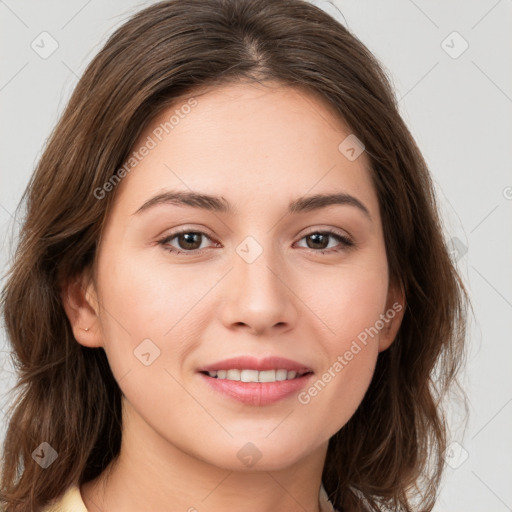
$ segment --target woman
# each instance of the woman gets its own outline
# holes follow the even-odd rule
[[[21,376],[4,446],[1,495],[6,510],[206,510],[293,511],[432,510],[442,473],[447,431],[439,402],[453,381],[464,351],[466,296],[443,239],[430,177],[423,158],[399,114],[388,80],[371,53],[340,24],[315,7],[301,0],[170,0],[144,9],[116,31],[86,70],[52,136],[24,196],[27,212],[16,258],[2,295],[6,325]]]

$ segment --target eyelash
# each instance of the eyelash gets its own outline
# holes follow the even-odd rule
[[[308,248],[306,249],[315,253],[325,254],[337,253],[355,246],[355,243],[347,237],[343,236],[332,230],[325,230],[321,231],[317,230],[306,234],[300,240],[312,235],[315,234],[327,235],[332,237],[342,243],[342,247],[335,249],[325,249],[319,250]],[[174,233],[158,241],[158,244],[162,245],[165,251],[175,254],[186,254],[190,256],[200,254],[206,249],[196,249],[187,251],[169,247],[168,243],[175,238],[182,234],[186,234],[190,233],[203,235],[210,240],[213,240],[206,233],[189,229],[184,229]]]

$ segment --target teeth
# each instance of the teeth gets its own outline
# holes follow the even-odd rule
[[[276,380],[276,370],[268,370],[264,371],[260,371],[258,377],[258,381],[261,382],[275,382]]]
[[[284,369],[280,369],[276,371],[276,380],[279,381],[286,380],[287,378],[287,370]]]
[[[285,369],[278,369],[259,371],[251,369],[245,369],[241,370],[237,369],[231,369],[227,370],[208,371],[208,375],[214,378],[246,382],[274,382],[278,381],[291,380],[301,376],[297,374],[297,372],[292,370],[288,371]]]
[[[229,369],[231,370],[227,370],[226,379],[231,380],[240,381],[241,379],[241,374],[239,370],[233,369]]]
[[[258,376],[259,372],[256,370],[249,370],[245,369],[245,370],[238,371],[238,372],[240,376],[240,380],[244,382],[258,382]],[[237,369],[232,371],[237,372]]]

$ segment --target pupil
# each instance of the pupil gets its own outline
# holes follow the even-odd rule
[[[323,244],[321,239],[325,239],[322,241],[326,242],[328,238],[326,235],[322,234],[313,234],[308,236],[308,238],[313,241],[314,244],[318,244],[318,243],[323,246],[322,247],[319,248],[327,248],[327,244],[323,243]],[[309,247],[312,248],[318,248],[320,247]],[[307,246],[310,246],[309,242]]]
[[[180,245],[184,248],[189,249],[194,249],[197,247],[193,247],[199,237],[199,233],[184,233],[180,235]],[[184,241],[183,245],[181,242]]]

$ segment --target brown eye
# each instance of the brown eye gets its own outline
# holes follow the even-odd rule
[[[316,252],[320,252],[321,254],[330,252],[335,253],[351,247],[355,245],[355,243],[347,237],[339,234],[333,231],[318,231],[307,234],[302,240],[306,239],[306,248],[310,249]],[[331,243],[331,240],[335,240],[339,243]]]
[[[329,242],[329,235],[322,233],[315,233],[304,237],[308,240],[308,247],[312,249],[326,249]]]
[[[184,233],[177,235],[178,245],[183,249],[190,250],[194,250],[199,248],[201,244],[201,234],[194,232],[187,232],[189,233]]]
[[[210,240],[212,239],[205,234],[206,233],[187,230],[172,234],[161,240],[158,243],[164,247],[164,249],[172,253],[190,253],[192,254],[201,252],[206,247],[201,247],[203,240]]]

